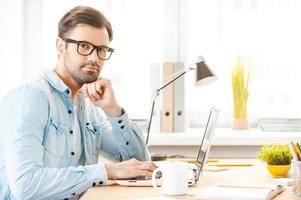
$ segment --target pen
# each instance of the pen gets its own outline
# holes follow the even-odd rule
[[[292,141],[291,144],[293,149],[293,153],[294,152],[298,161],[300,161],[301,160],[300,155],[298,152],[298,150],[296,146]]]
[[[290,143],[289,146],[293,159],[296,161],[297,159],[296,155],[293,149],[293,147]]]
[[[301,155],[301,150],[300,146],[298,142],[296,142],[296,145],[298,149],[299,153],[299,155]],[[301,156],[300,156],[300,157],[301,157]]]

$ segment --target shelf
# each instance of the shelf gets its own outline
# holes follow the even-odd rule
[[[224,128],[217,128],[214,135],[212,145],[215,146],[257,146],[267,144],[284,144],[288,143],[293,140],[296,141],[300,141],[301,137],[301,132],[265,132],[258,129],[240,130],[235,130]],[[200,144],[204,130],[205,129],[188,129],[184,132],[170,133],[150,133],[149,142],[149,146],[196,146]]]

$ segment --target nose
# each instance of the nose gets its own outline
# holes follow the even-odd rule
[[[99,59],[97,55],[97,50],[95,49],[94,48],[92,52],[89,56],[88,54],[88,59],[89,61],[98,62]]]

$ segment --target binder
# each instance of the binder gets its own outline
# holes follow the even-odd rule
[[[174,130],[174,123],[173,125],[174,119],[174,84],[170,84],[162,90],[162,101],[161,120],[161,132],[168,133],[173,132]],[[163,63],[162,76],[163,74],[162,80],[164,80],[168,81],[171,76],[174,72],[174,68],[173,63]],[[162,83],[165,84],[165,82]]]
[[[174,82],[174,132],[184,132],[185,130],[185,76],[182,76]],[[184,71],[184,67],[185,67],[184,63],[174,63],[174,70],[175,72]]]
[[[161,131],[166,133],[175,132],[183,132],[185,129],[185,95],[184,91],[185,87],[185,81],[184,76],[178,79],[174,82],[162,90],[162,100],[161,123]],[[162,68],[162,80],[168,81],[172,78],[174,73],[184,71],[184,63],[173,63],[163,63]],[[165,84],[166,82],[161,83]]]

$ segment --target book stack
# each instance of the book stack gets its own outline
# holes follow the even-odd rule
[[[281,131],[285,132],[288,131],[292,132],[297,132],[301,131],[301,119],[297,119],[279,118],[267,118],[259,120],[258,125],[259,128],[263,131]]]

